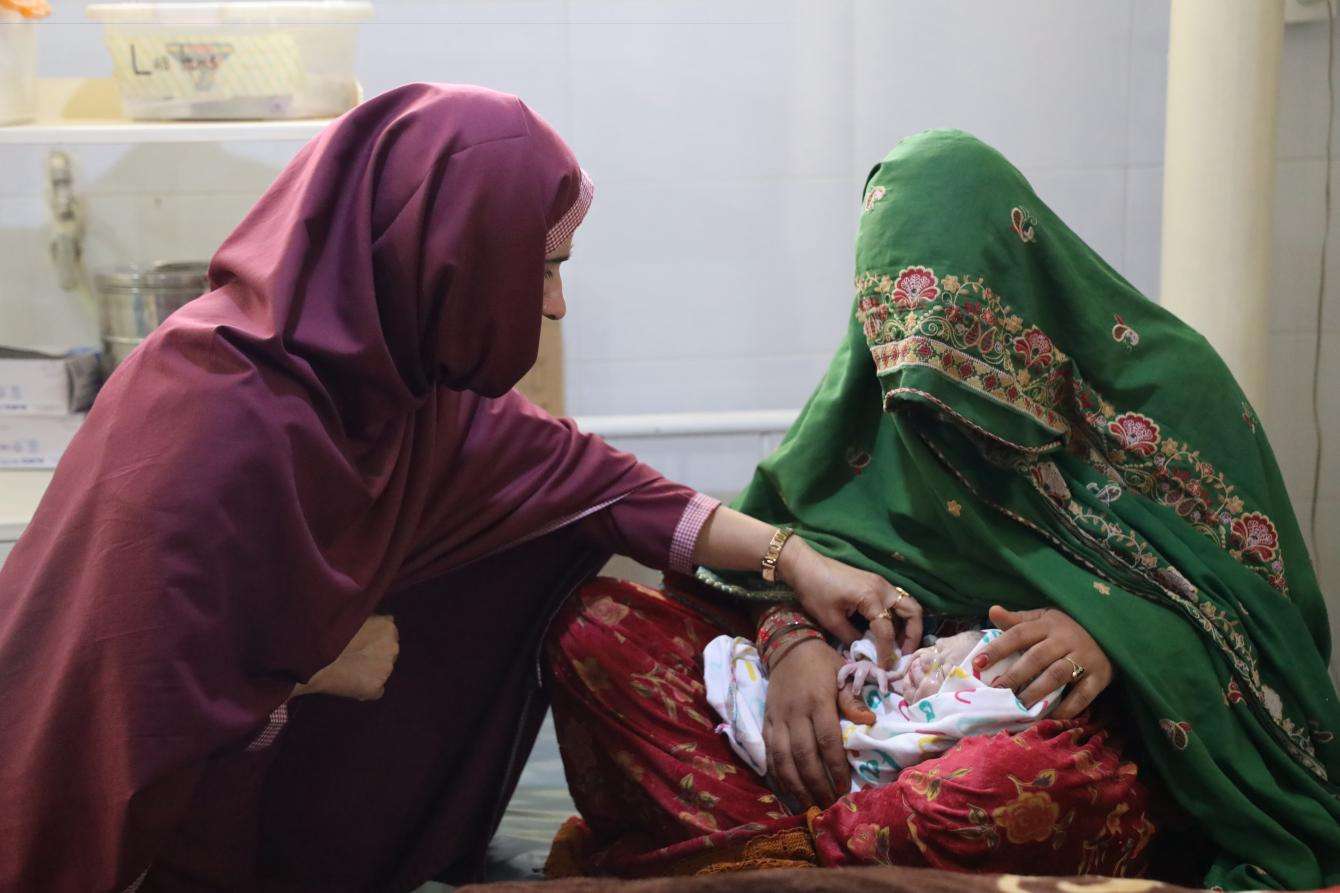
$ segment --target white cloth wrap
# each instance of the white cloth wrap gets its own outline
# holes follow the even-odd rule
[[[859,725],[842,718],[839,723],[852,770],[852,791],[892,782],[902,769],[943,752],[966,736],[1021,731],[1053,710],[1063,690],[1057,689],[1027,710],[1012,691],[990,685],[1020,657],[1014,654],[983,670],[979,676],[972,671],[972,660],[1002,631],[990,629],[964,659],[949,670],[937,693],[910,704],[895,692],[883,697],[872,680],[863,687],[862,698],[877,718],[873,725]],[[733,750],[758,774],[767,775],[766,746],[763,739],[764,709],[768,682],[754,644],[746,639],[720,635],[704,648],[704,675],[708,701],[723,720],[716,731],[725,734]],[[852,644],[853,657],[874,660],[874,643],[867,638]],[[911,658],[903,655],[898,664],[901,670]]]

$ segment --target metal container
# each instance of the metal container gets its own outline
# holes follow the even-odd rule
[[[109,373],[155,328],[173,312],[207,290],[207,264],[203,262],[161,262],[148,265],[119,267],[99,273],[96,278],[101,310],[101,327],[104,344],[104,366]]]

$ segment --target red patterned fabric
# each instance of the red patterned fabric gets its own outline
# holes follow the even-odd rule
[[[548,643],[555,721],[571,792],[588,828],[581,869],[593,873],[648,874],[680,870],[683,859],[713,847],[804,825],[805,817],[792,815],[714,730],[718,720],[704,697],[701,652],[706,643],[719,634],[750,635],[746,617],[676,588],[661,591],[603,578],[584,587],[556,619]],[[1144,871],[1144,852],[1155,830],[1147,815],[1148,792],[1099,723],[1045,720],[1021,734],[971,737],[944,754],[903,772],[894,784],[849,795],[808,818],[814,861],[824,865],[895,864],[986,872],[1134,875]]]

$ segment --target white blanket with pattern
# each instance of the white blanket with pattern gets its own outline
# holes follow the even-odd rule
[[[912,703],[897,694],[882,695],[873,681],[865,684],[862,697],[877,719],[873,725],[859,725],[842,718],[840,722],[843,740],[852,770],[852,791],[893,781],[901,770],[946,750],[966,736],[1021,731],[1053,710],[1062,690],[1056,690],[1027,710],[1012,691],[990,685],[1019,658],[1015,654],[974,675],[972,659],[1002,632],[993,629],[957,664],[949,669],[937,693]],[[705,680],[708,700],[723,721],[716,731],[726,735],[732,748],[758,774],[767,775],[766,747],[763,739],[764,711],[768,682],[752,641],[720,635],[704,648]],[[853,656],[874,659],[874,643],[862,639],[852,646]],[[901,670],[911,658],[905,655],[898,666]]]

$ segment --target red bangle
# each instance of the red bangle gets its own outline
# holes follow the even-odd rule
[[[797,633],[787,636],[783,642],[779,645],[774,642],[774,646],[767,655],[761,658],[767,673],[771,674],[777,665],[798,646],[804,642],[815,640],[823,640],[822,634],[816,629],[797,630]]]
[[[759,625],[756,636],[756,645],[760,651],[766,648],[768,641],[785,629],[805,627],[817,628],[809,616],[803,612],[786,605],[780,605],[769,609],[764,614]]]
[[[786,630],[771,637],[765,647],[759,651],[761,659],[766,663],[777,650],[784,648],[797,639],[824,638],[821,630],[808,626],[804,626]]]
[[[766,651],[771,644],[788,633],[800,630],[814,629],[813,623],[798,621],[771,627],[760,634],[757,647],[762,651]]]

